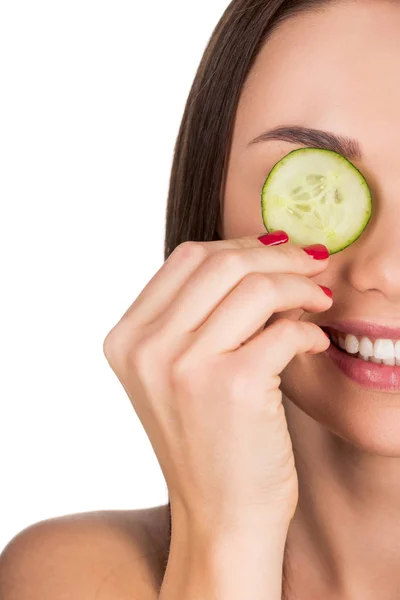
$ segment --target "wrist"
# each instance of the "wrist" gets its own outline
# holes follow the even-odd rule
[[[210,535],[213,540],[219,539],[223,540],[230,536],[250,536],[256,539],[264,537],[265,531],[277,538],[282,537],[286,539],[289,526],[295,511],[284,504],[280,506],[263,506],[261,510],[256,509],[248,510],[238,509],[234,507],[222,510],[206,507],[189,511],[182,503],[171,500],[171,520],[172,529],[178,532],[180,536],[185,535],[197,539],[207,539]]]
[[[258,576],[270,577],[272,573],[281,575],[288,527],[276,524],[266,527],[260,526],[257,532],[246,527],[238,526],[229,530],[210,531],[205,535],[198,535],[193,532],[186,537],[188,568],[191,569],[200,564],[209,574],[214,576],[216,580],[225,573],[227,575],[244,571],[247,577],[253,579]]]
[[[288,528],[290,520],[278,517],[259,524],[258,528],[250,527],[248,521],[217,527],[198,526],[198,521],[184,524],[177,519],[173,522],[170,553],[165,577],[160,595],[160,600],[172,600],[172,598],[189,598],[193,600],[202,600],[213,596],[218,600],[280,600],[282,591],[282,572],[284,552]]]

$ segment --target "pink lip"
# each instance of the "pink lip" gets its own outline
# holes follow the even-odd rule
[[[320,325],[322,329],[327,330],[332,329],[347,333],[353,334],[357,336],[365,336],[376,339],[377,338],[400,340],[400,322],[398,327],[394,327],[370,321],[356,320],[340,320]]]
[[[400,366],[392,366],[364,361],[348,354],[342,351],[331,342],[329,347],[324,354],[349,378],[364,387],[380,391],[388,391],[400,392]]]

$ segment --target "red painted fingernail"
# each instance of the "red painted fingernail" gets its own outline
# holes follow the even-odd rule
[[[276,245],[288,242],[289,238],[286,232],[279,230],[265,234],[257,238],[260,240],[261,244],[262,243],[269,246]]]
[[[329,257],[329,252],[328,248],[324,245],[322,244],[315,244],[303,248],[304,251],[315,259],[317,260],[321,260],[325,259]]]
[[[329,336],[324,330],[324,335],[325,333],[326,337],[328,337],[329,340]]]
[[[322,289],[325,294],[331,298],[333,297],[333,294],[331,289],[325,286],[322,285],[318,286]]]

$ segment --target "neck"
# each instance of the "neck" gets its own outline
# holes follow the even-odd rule
[[[299,482],[299,500],[296,512],[289,528],[287,542],[290,576],[294,590],[304,590],[304,598],[310,598],[310,588],[315,588],[315,597],[331,598],[368,599],[380,600],[399,597],[400,580],[400,458],[386,457],[365,452],[335,435],[301,410],[284,395],[283,402],[292,440]]]

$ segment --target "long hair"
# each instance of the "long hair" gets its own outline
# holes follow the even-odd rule
[[[300,13],[311,12],[327,4],[327,0],[233,0],[226,9],[211,36],[198,68],[188,97],[175,146],[167,200],[164,257],[165,261],[176,247],[186,241],[211,241],[220,239],[219,228],[222,222],[221,209],[236,112],[242,90],[251,69],[260,51],[274,30],[282,23]],[[283,576],[283,600],[288,600],[288,572],[287,549],[285,549]],[[168,502],[169,523],[168,538],[170,542],[172,529],[171,506]]]

